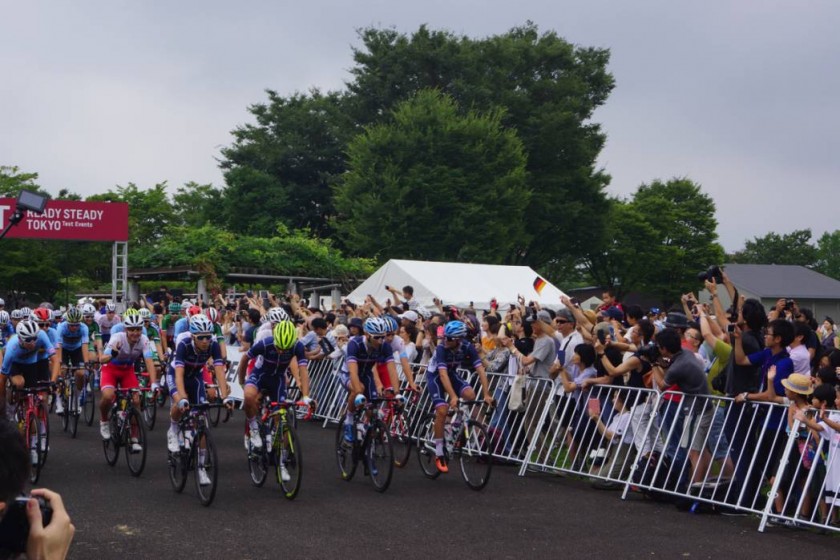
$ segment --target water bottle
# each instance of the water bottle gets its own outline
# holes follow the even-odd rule
[[[453,426],[451,422],[447,422],[444,427],[444,438],[445,442],[450,446],[453,441]]]
[[[364,422],[357,422],[356,427],[357,434],[356,437],[357,441],[360,442],[363,440],[365,433],[365,426]]]
[[[451,423],[451,426],[453,437],[458,434],[462,423],[461,415],[457,412]]]
[[[192,434],[189,432],[185,432],[187,433],[183,433],[184,446],[186,450],[190,450],[192,441]]]

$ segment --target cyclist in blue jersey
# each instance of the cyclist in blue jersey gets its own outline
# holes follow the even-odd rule
[[[266,391],[271,402],[284,402],[286,397],[286,373],[288,369],[298,378],[298,361],[305,358],[302,345],[297,345],[298,340],[296,328],[291,321],[286,320],[276,323],[271,337],[260,339],[248,349],[247,358],[240,360],[237,373],[241,383],[245,376],[249,360],[255,360],[255,365],[244,383],[244,407],[251,446],[255,448],[262,447],[256,416],[259,404],[260,391]],[[311,400],[306,392],[302,398],[308,405]]]
[[[349,340],[347,346],[347,356],[342,366],[340,377],[342,384],[348,391],[347,410],[344,421],[344,437],[346,442],[350,443],[354,440],[355,431],[353,425],[353,419],[356,408],[356,396],[363,395],[368,399],[375,399],[382,391],[383,384],[375,371],[375,364],[386,364],[391,378],[396,380],[396,372],[392,347],[386,340],[386,334],[389,327],[383,319],[373,317],[367,319],[363,326],[364,335],[353,337]]]
[[[492,407],[494,400],[489,390],[489,384],[484,367],[473,345],[465,340],[467,328],[463,321],[448,321],[444,327],[444,339],[437,347],[427,369],[428,388],[435,411],[434,436],[435,440],[436,466],[441,473],[448,472],[444,450],[444,429],[448,408],[457,408],[458,398],[469,400],[475,400],[475,390],[462,378],[457,373],[458,368],[472,369],[478,373],[482,387],[485,402]]]
[[[6,384],[9,379],[13,387],[18,388],[33,387],[39,382],[57,380],[59,373],[59,364],[54,347],[46,332],[40,329],[35,322],[21,320],[17,327],[17,334],[9,339],[0,368],[0,408],[6,405]],[[48,362],[38,360],[39,352],[43,352],[49,357]],[[45,398],[45,415],[47,403]]]
[[[180,432],[179,422],[184,410],[188,409],[190,404],[198,404],[206,401],[205,385],[203,372],[208,360],[212,360],[216,380],[223,398],[228,397],[229,391],[225,377],[225,370],[218,343],[214,339],[214,330],[211,321],[204,315],[198,314],[191,317],[189,321],[189,335],[183,335],[176,340],[175,354],[167,373],[167,385],[170,389],[173,405],[170,411],[170,428],[167,434],[167,445],[170,452],[177,453],[180,448],[179,440]],[[203,482],[209,483],[206,473],[202,467],[198,476]],[[203,458],[200,454],[199,459],[202,465]]]
[[[85,374],[84,365],[91,360],[88,352],[89,338],[89,333],[87,325],[83,324],[81,310],[71,306],[64,315],[66,320],[60,323],[57,329],[58,340],[56,344],[56,351],[60,365],[66,362],[69,371],[74,371],[75,380],[79,401],[79,410],[83,406],[82,399]],[[56,412],[60,415],[65,407],[60,394],[56,399]]]
[[[11,321],[10,314],[4,310],[0,310],[0,344],[5,343],[14,333],[14,327]]]

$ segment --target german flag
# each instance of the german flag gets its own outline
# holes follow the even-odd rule
[[[541,292],[547,283],[546,281],[539,277],[538,277],[533,281],[533,286],[535,290],[538,294],[541,294]]]

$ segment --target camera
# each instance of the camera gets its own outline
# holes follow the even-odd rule
[[[661,355],[658,348],[653,344],[648,344],[638,349],[637,354],[640,358],[643,358],[647,361],[652,364],[656,362],[660,359]]]
[[[727,331],[730,335],[731,334],[735,332],[735,326],[737,326],[733,323],[729,323],[727,326]]]
[[[795,300],[793,299],[787,298],[789,299],[785,299],[785,304],[784,309],[787,310],[791,310],[795,304]]]
[[[19,554],[25,552],[30,528],[26,513],[26,509],[29,497],[24,496],[17,498],[8,504],[7,510],[0,522],[0,557],[6,552]],[[52,509],[48,502],[42,497],[35,497],[41,510],[44,527],[51,521]]]
[[[702,282],[709,281],[709,282],[713,281],[717,284],[723,284],[722,268],[718,265],[711,265],[707,270],[702,272],[697,275],[698,280]]]

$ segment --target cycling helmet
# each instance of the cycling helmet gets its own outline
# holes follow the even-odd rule
[[[213,307],[208,307],[204,312],[205,316],[213,323],[218,323],[218,311]]]
[[[292,321],[284,320],[275,325],[273,332],[274,345],[281,350],[287,350],[292,348],[295,344],[297,340],[297,331]]]
[[[122,322],[125,328],[134,328],[143,326],[143,320],[141,316],[137,313],[129,314],[124,316]]]
[[[135,315],[139,315],[139,311],[132,307],[128,307],[123,313],[123,317]]]
[[[116,312],[116,305],[113,303],[110,303],[106,304],[106,312]]]
[[[27,341],[31,341],[37,338],[39,331],[38,324],[30,320],[23,320],[16,326],[16,332],[20,340],[25,342]]]
[[[22,307],[20,310],[22,320],[23,319],[28,319],[32,312],[32,310],[28,307]]]
[[[52,313],[52,317],[57,320],[62,318],[64,314],[64,311],[60,310],[53,310]]]
[[[8,323],[10,319],[10,317],[9,313],[4,310],[0,310],[0,325],[4,325]]]
[[[367,319],[364,323],[363,328],[364,332],[371,335],[386,335],[388,328],[384,320],[376,317],[372,317]]]
[[[83,305],[81,309],[83,316],[87,317],[91,317],[95,315],[96,311],[95,307],[91,304],[87,303]]]
[[[212,334],[214,330],[212,322],[204,315],[199,314],[192,316],[189,320],[189,329],[191,334]]]
[[[72,307],[67,310],[65,317],[68,323],[71,324],[77,324],[81,322],[82,318],[82,312],[78,308]]]
[[[10,319],[21,320],[22,318],[22,314],[20,310],[16,309],[12,311],[10,315]]]
[[[188,308],[187,313],[187,317],[192,317],[201,314],[201,309],[199,306],[193,305]]]
[[[450,321],[446,323],[444,330],[444,336],[448,338],[464,338],[467,334],[467,328],[465,324],[461,321]]]
[[[42,322],[48,322],[52,320],[52,314],[50,310],[45,308],[37,308],[32,312],[31,316],[35,321]]]
[[[390,315],[384,317],[385,324],[386,322],[388,333],[394,333],[398,332],[399,326],[395,318]]]
[[[137,312],[144,321],[152,319],[151,318],[151,313],[148,309],[144,308],[142,308]]]
[[[267,317],[268,321],[272,323],[278,323],[282,321],[290,321],[289,317],[285,310],[281,307],[274,307],[268,310]]]
[[[172,314],[176,315],[180,313],[181,309],[181,304],[177,302],[174,302],[169,305],[169,313]]]

